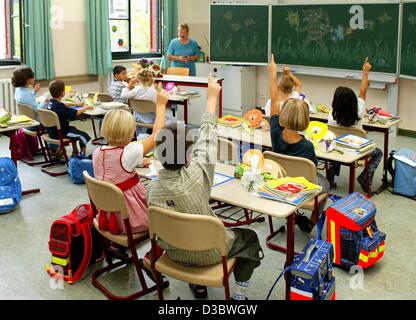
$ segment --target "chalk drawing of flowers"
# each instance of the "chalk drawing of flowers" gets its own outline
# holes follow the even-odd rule
[[[411,14],[408,19],[409,23],[409,24],[414,25],[416,24],[416,14]]]
[[[292,11],[290,10],[286,19],[286,21],[288,21],[291,28],[298,27],[299,27],[300,23],[300,19],[299,12],[297,11]]]
[[[384,12],[383,15],[380,16],[379,19],[382,24],[388,23],[388,22],[392,20],[392,19],[387,12]]]
[[[237,23],[232,23],[234,24],[230,24],[232,25],[230,26],[233,31],[238,32],[241,28],[241,24]]]
[[[370,20],[365,20],[365,29],[370,31],[374,31],[375,29],[375,25],[374,21]]]
[[[338,25],[336,29],[335,30],[335,35],[337,40],[342,41],[345,39],[344,28],[342,25]]]
[[[226,12],[223,17],[226,21],[231,21],[233,18],[233,13],[231,12]]]
[[[253,18],[250,18],[244,21],[244,25],[248,28],[254,25],[256,25],[256,23]]]

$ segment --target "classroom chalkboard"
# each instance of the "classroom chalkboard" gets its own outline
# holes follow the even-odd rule
[[[216,63],[239,64],[248,64],[252,65],[259,64],[266,64],[269,62],[270,50],[269,45],[270,13],[270,5],[241,5],[211,4],[210,9],[210,61]]]
[[[401,71],[401,75],[416,77],[416,3],[403,3],[403,12],[402,35],[402,42]]]
[[[272,15],[272,51],[277,57],[279,63],[293,65],[349,70],[361,70],[365,57],[369,56],[374,72],[394,74],[398,72],[397,66],[400,4],[342,4],[320,5],[283,5],[273,6]]]

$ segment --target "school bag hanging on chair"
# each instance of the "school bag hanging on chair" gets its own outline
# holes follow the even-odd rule
[[[16,166],[14,162],[9,158],[0,158],[0,214],[10,213],[15,210],[21,201],[22,197],[22,192],[21,185]]]
[[[51,228],[49,247],[52,257],[52,266],[47,265],[46,270],[51,277],[61,277],[71,285],[80,281],[88,268],[89,267],[103,258],[103,251],[100,242],[98,233],[93,225],[94,215],[90,205],[81,205],[70,214],[61,218],[54,222]]]
[[[87,158],[82,154],[81,154],[76,157],[71,158],[68,165],[68,170],[69,176],[73,184],[85,184],[85,182],[83,172],[87,171],[90,176],[94,178],[93,162],[92,160]]]
[[[390,155],[389,162],[389,171],[393,178],[393,193],[407,197],[416,200],[416,152],[408,149],[402,149],[397,152],[393,151]]]
[[[358,193],[353,193],[344,198],[337,201],[323,214],[318,227],[318,235],[320,235],[326,218],[327,220],[327,228],[328,242],[333,244],[334,250],[334,264],[349,270],[352,266],[358,266],[365,269],[374,265],[384,256],[385,248],[386,235],[379,230],[375,219],[377,211],[376,206],[364,196]]]

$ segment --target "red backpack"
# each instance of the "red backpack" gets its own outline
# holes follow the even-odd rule
[[[34,156],[40,152],[39,142],[37,137],[27,136],[21,128],[17,133],[16,136],[16,145],[15,147],[17,151],[17,158],[20,160],[24,159],[25,160],[32,161]]]
[[[54,222],[51,228],[49,247],[52,257],[52,266],[47,266],[46,270],[52,278],[61,276],[68,283],[73,284],[81,280],[88,267],[94,264],[103,258],[103,251],[100,242],[98,233],[93,225],[94,215],[90,205],[81,205],[70,214],[61,218]]]

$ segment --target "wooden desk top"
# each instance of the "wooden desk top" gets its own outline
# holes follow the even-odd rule
[[[257,146],[264,147],[270,149],[272,148],[271,136],[270,131],[264,131],[260,129],[254,130],[254,135],[252,136],[246,131],[242,127],[236,128],[232,128],[226,127],[219,125],[217,130],[218,136],[225,139],[229,139],[253,144]],[[356,162],[362,159],[373,152],[373,149],[365,153],[357,155],[348,153],[342,154],[335,152],[328,153],[317,150],[316,152],[317,158],[323,160],[332,161],[344,164],[351,164]]]
[[[177,82],[186,83],[199,84],[203,84],[207,85],[208,83],[208,78],[206,77],[201,77],[185,76],[165,75],[164,74],[163,78],[157,79],[154,80],[157,82]],[[224,78],[217,78],[218,82],[224,80]]]
[[[12,126],[9,126],[5,128],[0,128],[0,133],[2,133],[19,130],[20,129],[26,129],[28,128],[40,126],[40,123],[36,121],[33,121],[33,122],[21,124],[17,124]]]
[[[297,210],[296,207],[270,200],[260,198],[246,191],[243,186],[240,180],[233,180],[212,189],[211,199],[250,210],[277,218],[287,218]],[[216,172],[229,176],[234,176],[235,167],[218,163],[216,168]],[[146,168],[137,169],[138,174],[144,176],[150,173],[150,169]],[[161,166],[159,162],[155,161],[156,170],[160,170]]]

